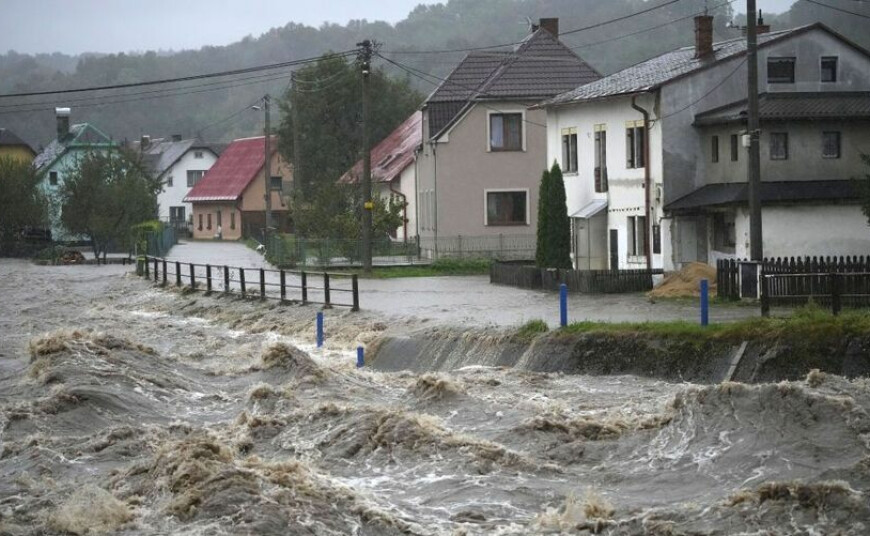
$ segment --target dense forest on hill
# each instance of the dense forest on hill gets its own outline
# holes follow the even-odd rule
[[[382,43],[382,53],[437,77],[444,77],[463,56],[462,52],[432,54],[425,51],[465,48],[515,42],[528,33],[528,22],[544,17],[559,17],[562,32],[589,26],[655,6],[649,0],[451,0],[443,4],[418,6],[403,20],[394,25],[362,20],[343,25],[329,24],[316,28],[290,23],[230,45],[170,53],[160,53],[66,56],[62,52],[32,56],[10,52],[0,56],[0,94],[117,84],[208,73],[279,62],[353,49],[356,43],[368,37]],[[0,100],[0,125],[11,129],[38,148],[52,139],[54,131],[53,107],[72,106],[74,122],[91,122],[115,139],[134,139],[140,136],[197,135],[217,141],[261,132],[263,115],[243,111],[266,92],[278,96],[285,92],[289,83],[289,68],[255,78],[250,75],[172,85],[92,93]],[[709,5],[716,16],[716,39],[721,40],[739,35],[738,31],[727,27],[732,15],[731,4],[723,1],[686,0],[618,22],[564,35],[562,40],[602,73],[609,73],[675,47],[691,44],[693,37],[692,15]],[[775,29],[822,21],[865,47],[870,47],[867,20],[800,0],[787,13],[766,16]],[[408,77],[413,87],[425,95],[431,91],[436,78],[424,82],[381,61],[377,63],[395,76]],[[824,0],[845,9],[870,11],[867,7],[845,0]]]

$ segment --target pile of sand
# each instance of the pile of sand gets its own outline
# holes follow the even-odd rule
[[[716,296],[716,269],[708,264],[694,262],[685,266],[679,271],[667,275],[659,285],[647,294],[651,298],[700,297],[700,280],[708,279],[710,296]]]

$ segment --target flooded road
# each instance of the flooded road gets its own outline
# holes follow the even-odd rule
[[[721,535],[730,534],[867,534],[870,529],[870,415],[869,382],[815,374],[805,381],[778,384],[697,386],[633,377],[572,376],[470,366],[447,374],[383,373],[354,367],[353,348],[388,332],[418,327],[423,320],[387,316],[381,312],[328,311],[326,350],[312,348],[314,309],[159,289],[124,273],[124,266],[42,267],[4,259],[0,269],[0,534],[269,534],[364,535],[593,534]]]

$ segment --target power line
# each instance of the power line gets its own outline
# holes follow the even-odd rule
[[[644,14],[678,3],[683,0],[668,0],[663,3],[639,11],[584,27],[574,29],[559,33],[559,37],[597,28],[632,18]],[[523,42],[518,40],[517,42],[505,43],[494,45],[454,49],[419,51],[384,51],[391,54],[439,54],[476,51],[515,46]]]
[[[206,130],[212,127],[226,122],[247,111],[251,109],[251,107],[261,100],[261,98],[259,98],[250,104],[231,114],[223,118],[208,124],[195,130],[201,137],[202,131]]]
[[[657,118],[658,121],[677,115],[687,110],[700,102],[717,90],[728,80],[747,62],[747,58],[745,56],[735,67],[735,68],[708,91],[700,97],[682,108]]]
[[[870,19],[870,15],[865,14],[852,11],[842,8],[826,4],[822,2],[815,0],[804,0],[809,3],[827,8],[832,10],[851,15],[867,19]]]
[[[25,97],[48,95],[67,94],[85,92],[131,88],[182,82],[211,78],[246,74],[254,72],[284,68],[319,61],[321,56],[252,67],[199,75],[194,75],[183,77],[131,83],[71,89],[5,94],[0,95],[0,98]],[[356,53],[356,49],[338,53],[333,56],[345,57]]]

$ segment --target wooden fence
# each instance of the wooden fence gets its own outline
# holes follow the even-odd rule
[[[184,287],[209,293],[218,292],[262,299],[276,299],[282,302],[296,302],[304,304],[321,304],[327,307],[337,306],[350,307],[352,311],[359,311],[358,275],[346,274],[233,267],[218,265],[187,263],[159,258],[143,257],[142,265],[137,267],[138,274],[163,285],[173,284],[178,287]]]
[[[558,290],[562,283],[566,284],[570,292],[593,293],[622,293],[641,292],[651,290],[653,286],[652,276],[663,274],[661,269],[648,270],[644,269],[632,270],[572,270],[544,269],[529,265],[494,262],[490,269],[490,283],[536,290]]]

